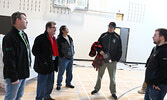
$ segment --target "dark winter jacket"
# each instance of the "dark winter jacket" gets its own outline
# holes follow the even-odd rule
[[[72,38],[68,35],[67,35],[69,39],[70,43],[69,45],[68,41],[61,35],[59,35],[57,39],[58,46],[59,54],[60,57],[64,57],[68,59],[71,59],[73,57],[74,53],[74,47]]]
[[[34,42],[34,44],[32,50],[33,55],[35,56],[34,69],[37,73],[42,74],[49,74],[55,71],[58,71],[58,57],[55,58],[57,59],[53,61],[52,58],[53,53],[52,50],[52,46],[50,41],[48,37],[48,33],[46,31],[45,33],[38,36],[36,38]]]
[[[28,53],[27,48],[23,40],[19,34],[19,30],[17,29],[13,26],[11,30],[4,36],[2,45],[3,55],[4,71],[3,69],[4,78],[7,79],[5,78],[10,78],[12,82],[14,82],[18,80],[19,79],[24,79],[29,77],[29,68]],[[29,44],[28,39],[26,33],[25,35],[27,39],[27,41]]]
[[[113,32],[114,33],[105,32],[107,33],[103,33],[98,40],[99,42],[102,46],[102,48],[105,53],[109,53],[110,55],[111,60],[114,61],[119,61],[122,55],[122,46],[120,37],[117,33]]]
[[[164,45],[158,46],[154,49],[153,49],[148,61],[147,60],[146,67],[145,80],[147,84],[151,85],[155,84],[154,85],[164,84],[167,85],[167,44],[162,44]]]

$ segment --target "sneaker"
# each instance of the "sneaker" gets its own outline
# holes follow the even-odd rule
[[[116,94],[112,94],[112,97],[116,100],[117,100],[117,98]]]
[[[46,100],[56,100],[52,98],[46,98],[48,99],[43,99]]]
[[[141,94],[145,94],[145,90],[141,90],[143,89],[137,91],[139,92],[137,93]]]
[[[93,95],[99,91],[94,90],[90,93]]]
[[[60,90],[62,88],[59,86],[57,86],[56,90]]]
[[[72,85],[66,85],[67,88],[74,88],[74,86]]]

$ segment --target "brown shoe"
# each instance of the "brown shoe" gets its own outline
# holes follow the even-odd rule
[[[145,90],[141,90],[143,89],[137,91],[139,92],[137,93],[141,94],[145,94]]]
[[[56,100],[52,98],[46,98],[48,99],[43,99],[46,100]]]

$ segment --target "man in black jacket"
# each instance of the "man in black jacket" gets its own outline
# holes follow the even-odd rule
[[[3,100],[20,100],[23,95],[26,82],[26,78],[30,77],[29,76],[29,68],[31,63],[30,50],[29,42],[26,34],[23,30],[27,28],[27,24],[28,22],[24,13],[18,12],[16,12],[12,14],[11,18],[13,26],[11,30],[4,36],[2,46],[3,54],[3,58],[4,68],[3,72],[6,84],[6,90],[5,99]]]
[[[155,49],[153,49],[151,54],[148,60],[147,59],[146,67],[145,80],[147,84],[145,95],[145,96],[144,100],[163,100],[166,94],[167,90],[167,29],[161,28],[157,29],[156,28],[153,38],[153,40],[156,45]]]
[[[120,36],[116,33],[114,31],[116,27],[116,24],[114,22],[110,22],[108,28],[108,32],[104,33],[100,36],[99,40],[98,40],[99,42],[102,46],[102,50],[99,51],[101,55],[103,55],[104,60],[102,65],[103,66],[98,68],[98,75],[96,84],[93,91],[92,90],[91,94],[95,94],[96,93],[100,90],[101,86],[101,82],[104,72],[107,66],[107,68],[109,73],[110,79],[110,91],[112,95],[113,98],[117,100],[116,91],[115,75],[116,71],[116,65],[119,60],[120,60],[122,53],[122,46]]]
[[[72,72],[73,70],[73,63],[74,49],[73,40],[70,36],[69,34],[68,36],[69,31],[67,27],[64,25],[62,25],[59,30],[60,30],[60,32],[57,39],[58,45],[59,55],[60,53],[59,60],[59,67],[58,65],[59,70],[57,78],[57,88],[55,89],[60,90],[62,85],[61,83],[63,80],[63,75],[66,70],[66,87],[70,88],[74,88],[74,87],[71,83],[73,76]]]
[[[38,73],[37,82],[37,93],[36,100],[43,100],[44,97],[44,100],[54,100],[56,99],[52,99],[50,95],[53,89],[54,81],[54,71],[58,71],[57,64],[58,66],[58,57],[59,55],[56,41],[54,36],[56,31],[56,26],[55,28],[56,23],[54,22],[49,22],[46,24],[46,28],[45,32],[37,37],[36,37],[32,50],[32,52],[35,57],[34,70]]]

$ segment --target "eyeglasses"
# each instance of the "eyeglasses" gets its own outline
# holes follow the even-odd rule
[[[52,28],[57,28],[55,27],[49,27]]]

